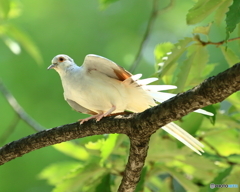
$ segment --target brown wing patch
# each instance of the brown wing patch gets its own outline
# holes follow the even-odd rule
[[[121,67],[119,65],[120,69],[121,70],[113,69],[113,70],[116,75],[120,81],[123,81],[132,76],[133,75]]]

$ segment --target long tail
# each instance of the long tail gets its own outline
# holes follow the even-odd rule
[[[157,101],[161,103],[175,96],[177,94],[166,93],[160,92],[158,91],[173,89],[177,88],[176,86],[170,85],[148,85],[148,84],[157,80],[159,80],[157,78],[139,79],[142,75],[135,75],[131,77],[134,80],[153,98]],[[170,123],[161,128],[163,129],[181,142],[187,146],[195,152],[200,155],[204,152],[202,148],[205,147],[200,142],[180,127],[174,123]],[[211,116],[215,115],[211,113],[202,109],[199,109],[194,111],[195,112]]]
[[[201,143],[187,132],[180,127],[174,123],[170,123],[161,128],[173,136],[188,147],[198,154],[201,155],[201,151],[202,153],[204,152],[202,148],[205,146]]]
[[[151,78],[143,79],[139,79],[141,76],[141,74],[136,74],[138,75],[133,75],[131,78],[137,82],[145,91],[157,101],[161,103],[175,96],[177,94],[175,94],[160,92],[159,91],[174,89],[178,88],[177,87],[173,85],[147,85],[150,83],[158,80],[158,78]],[[214,114],[209,112],[202,109],[199,109],[194,111],[195,112],[210,116],[213,116]]]

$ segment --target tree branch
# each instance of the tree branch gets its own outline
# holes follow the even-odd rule
[[[147,153],[149,137],[160,128],[166,124],[179,119],[191,112],[197,109],[216,103],[220,102],[225,99],[233,93],[240,90],[240,64],[237,64],[229,69],[217,75],[209,78],[199,85],[166,101],[159,105],[149,109],[141,113],[133,114],[122,116],[113,116],[104,118],[98,122],[91,120],[81,125],[77,122],[72,124],[65,125],[47,130],[45,130],[10,143],[0,148],[0,164],[3,164],[17,157],[19,157],[34,150],[47,146],[74,139],[94,135],[114,133],[124,134],[128,135],[131,141],[129,160],[127,164],[119,191],[134,191],[137,183],[140,177],[141,170],[144,164]]]
[[[201,45],[205,46],[210,44],[213,45],[219,46],[225,44],[223,43],[231,42],[237,40],[239,40],[240,38],[240,37],[236,37],[231,39],[219,41],[220,42],[215,42],[207,41],[207,42],[200,39],[201,38],[197,35],[196,34],[195,38]]]
[[[0,79],[0,91],[6,99],[7,100],[9,104],[18,116],[23,120],[31,127],[36,131],[40,131],[45,129],[44,127],[34,120],[31,116],[27,114],[14,97],[8,90]]]

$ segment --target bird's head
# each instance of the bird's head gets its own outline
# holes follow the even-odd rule
[[[60,71],[65,71],[70,67],[76,65],[74,62],[74,60],[68,56],[63,54],[62,54],[55,56],[52,60],[52,64],[46,69],[54,69],[59,72]]]

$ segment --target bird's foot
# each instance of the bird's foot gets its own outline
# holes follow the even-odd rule
[[[91,119],[96,119],[96,121],[99,121],[104,117],[111,115],[111,114],[115,109],[116,111],[116,107],[114,106],[113,105],[111,109],[110,109],[105,113],[102,112],[98,114],[94,115],[84,119],[80,119],[79,122],[80,120],[80,124],[82,124],[87,121]]]
[[[87,118],[78,120],[80,123],[80,124],[84,124],[82,123],[86,122],[91,119],[96,119],[98,121],[102,118],[104,114],[103,113],[99,113],[99,114],[94,115]],[[100,118],[100,119],[99,120],[99,118]]]

